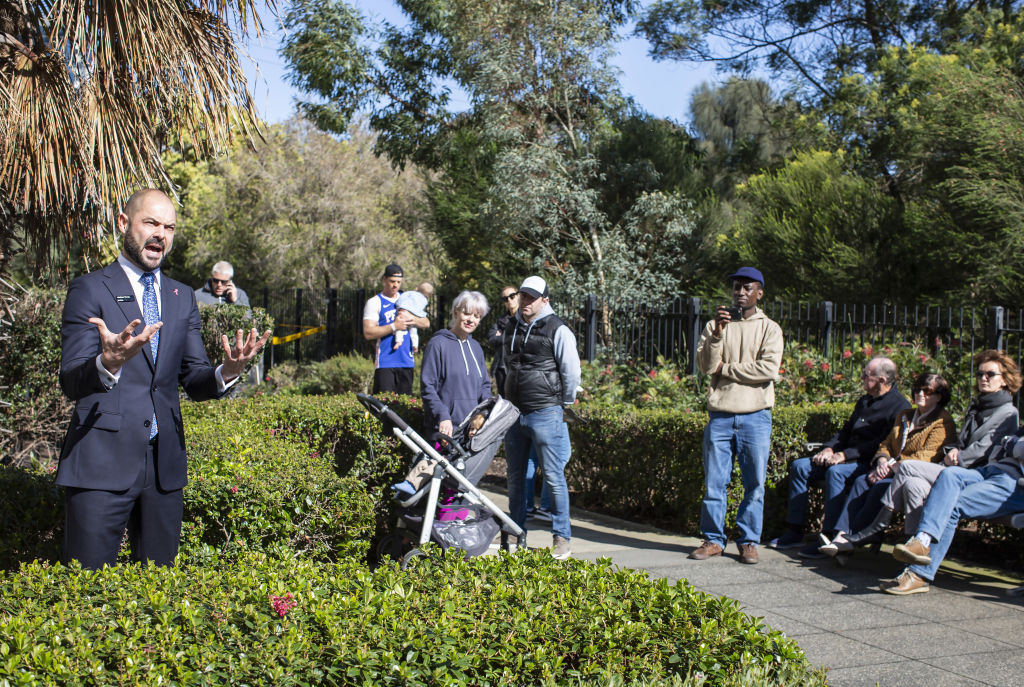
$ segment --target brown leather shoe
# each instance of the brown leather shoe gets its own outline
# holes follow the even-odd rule
[[[894,547],[893,556],[898,560],[905,563],[926,566],[931,565],[931,559],[929,555],[930,547],[924,545],[917,537],[913,537],[905,544],[901,544]]]
[[[739,562],[746,564],[757,564],[759,561],[757,546],[755,544],[747,543],[739,543],[738,547],[740,554]]]
[[[899,584],[896,586],[882,588],[887,593],[897,595],[906,595],[918,593],[923,593],[929,591],[929,583],[908,569],[897,578]]]
[[[723,551],[723,547],[711,541],[705,540],[698,548],[691,552],[688,556],[689,559],[700,560],[704,560],[714,556],[722,555]]]

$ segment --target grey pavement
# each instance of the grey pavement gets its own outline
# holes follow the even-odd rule
[[[685,557],[701,540],[573,508],[571,512],[573,557],[589,560],[608,558],[618,566],[646,571],[653,577],[687,581],[702,591],[738,600],[743,610],[797,641],[812,663],[827,667],[830,686],[876,685],[943,687],[947,685],[1023,685],[1024,677],[1024,599],[1007,596],[1006,591],[1022,582],[1009,572],[945,563],[929,592],[902,597],[885,594],[878,589],[878,579],[896,576],[904,567],[890,555],[890,546],[877,555],[860,549],[842,565],[831,559],[806,561],[795,555],[797,550],[777,551],[760,546],[760,564],[741,565],[735,544],[730,542],[724,555],[700,562]],[[551,546],[548,522],[528,521],[528,543],[531,548]],[[489,485],[483,490],[503,509],[508,503],[504,494]]]

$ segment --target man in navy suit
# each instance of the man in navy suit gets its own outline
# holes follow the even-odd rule
[[[271,332],[236,332],[234,347],[222,336],[226,360],[216,370],[211,366],[202,344],[200,318],[192,288],[161,274],[160,267],[172,247],[177,216],[172,201],[160,190],[146,189],[133,194],[116,220],[124,241],[120,257],[105,269],[76,278],[70,285],[63,313],[60,382],[64,393],[76,404],[64,442],[56,480],[66,491],[65,561],[76,560],[89,569],[115,564],[126,527],[134,560],[172,566],[178,549],[183,509],[183,488],[187,482],[185,448],[178,389],[180,384],[194,401],[221,397],[266,342]]]

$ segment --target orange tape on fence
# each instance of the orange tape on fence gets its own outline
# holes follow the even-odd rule
[[[272,345],[277,345],[290,342],[306,336],[308,336],[325,330],[327,326],[319,326],[321,327],[308,328],[301,332],[281,337],[273,337],[271,341]]]

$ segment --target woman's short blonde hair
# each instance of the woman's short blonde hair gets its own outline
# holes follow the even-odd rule
[[[1022,379],[1021,372],[1016,362],[1003,351],[992,349],[987,349],[975,355],[974,361],[976,368],[982,364],[988,362],[994,362],[998,364],[1001,369],[1003,379],[1010,393],[1016,393],[1022,387]]]
[[[489,306],[486,297],[478,291],[473,291],[465,290],[458,294],[452,303],[451,318],[449,328],[454,326],[459,313],[477,314],[481,319],[485,317],[489,311]]]

